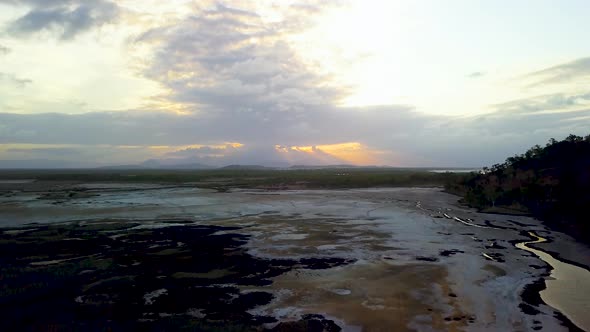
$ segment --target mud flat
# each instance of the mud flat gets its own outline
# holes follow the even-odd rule
[[[456,204],[457,198],[435,189],[417,188],[288,191],[236,190],[225,192],[187,187],[136,186],[125,191],[125,185],[75,186],[87,195],[45,196],[43,192],[14,192],[0,199],[0,244],[2,276],[6,276],[0,296],[1,311],[13,315],[15,324],[64,327],[75,321],[82,327],[122,329],[133,327],[217,330],[221,328],[248,331],[272,330],[289,331],[501,331],[566,331],[577,323],[562,311],[567,310],[529,299],[524,289],[548,278],[550,267],[535,255],[514,247],[513,243],[531,241],[523,232],[531,231],[551,239],[551,250],[559,251],[561,242],[567,250],[560,253],[564,258],[584,264],[584,257],[590,257],[590,250],[561,233],[551,232],[532,218],[475,213]],[[586,306],[590,300],[587,296],[579,302]]]

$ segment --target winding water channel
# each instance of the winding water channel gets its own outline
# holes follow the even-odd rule
[[[578,327],[586,331],[590,331],[590,302],[587,300],[590,293],[590,271],[580,267],[560,261],[547,253],[537,249],[527,246],[530,244],[542,243],[548,241],[532,232],[528,233],[536,240],[523,242],[516,244],[517,248],[531,252],[551,266],[552,270],[549,278],[545,279],[546,287],[540,294],[543,301],[550,306],[559,310]]]

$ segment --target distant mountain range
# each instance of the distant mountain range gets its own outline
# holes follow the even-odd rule
[[[81,168],[109,170],[149,169],[168,169],[189,170],[222,169],[309,169],[332,168],[352,168],[358,166],[350,165],[327,165],[323,166],[309,165],[297,165],[291,166],[290,164],[282,162],[262,162],[259,164],[245,164],[215,165],[209,165],[184,159],[150,159],[138,164],[109,165],[99,166],[95,164],[79,162],[73,162],[61,160],[39,159],[31,159],[29,160],[0,160],[0,169],[77,169]]]
[[[235,164],[224,166],[214,166],[197,163],[176,164],[168,163],[162,164],[149,161],[140,164],[130,165],[119,165],[99,167],[101,169],[111,169],[115,170],[132,169],[171,169],[188,170],[213,169],[238,170],[242,169],[253,170],[278,169],[303,170],[304,169],[323,169],[346,168],[378,168],[378,166],[358,166],[345,164],[333,165],[267,165],[248,164],[250,165]]]

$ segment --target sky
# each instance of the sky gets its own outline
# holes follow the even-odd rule
[[[552,138],[590,134],[590,45],[588,41],[590,2],[583,0],[450,0],[250,1],[166,0],[0,0],[0,167],[91,167],[113,165],[149,164],[168,165],[197,163],[216,166],[235,164],[259,164],[271,166],[348,164],[389,166],[478,167],[496,163]]]

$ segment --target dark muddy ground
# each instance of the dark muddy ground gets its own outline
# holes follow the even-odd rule
[[[277,324],[275,318],[250,314],[248,310],[270,302],[274,296],[268,291],[243,291],[245,286],[264,286],[272,283],[271,278],[294,269],[324,269],[350,263],[349,260],[336,258],[278,259],[265,259],[253,257],[243,247],[249,238],[234,227],[192,225],[155,228],[135,228],[138,224],[112,221],[108,223],[75,223],[56,225],[33,226],[18,230],[5,229],[0,232],[0,306],[4,331],[46,331],[77,330],[81,331],[180,330],[203,331],[261,331],[270,328],[275,331],[340,331],[339,326],[319,315],[304,315],[299,321]]]

